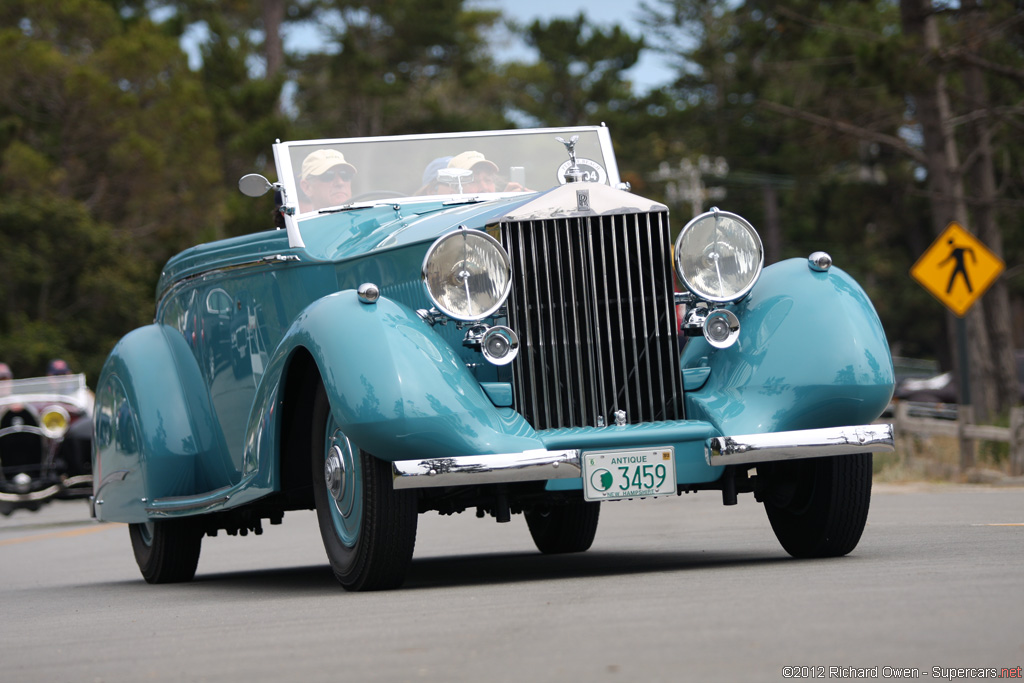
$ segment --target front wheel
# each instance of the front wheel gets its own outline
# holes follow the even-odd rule
[[[556,554],[582,552],[589,549],[595,537],[600,513],[600,503],[578,500],[562,505],[536,509],[526,512],[525,516],[531,535],[538,550],[546,554]]]
[[[191,519],[153,521],[129,525],[129,533],[136,561],[145,580],[150,584],[185,582],[192,580],[195,574],[201,549],[201,544],[203,533]]]
[[[319,385],[313,407],[312,462],[315,506],[322,538],[334,574],[345,589],[353,591],[386,589],[398,587],[404,581],[414,550],[417,522],[417,502],[414,492],[393,490],[390,464],[354,447],[334,422],[324,387]]]
[[[798,558],[835,557],[848,554],[857,546],[867,521],[872,481],[872,453],[780,462],[759,466],[759,477],[765,476],[766,485],[761,494],[770,523],[780,543],[789,554]]]

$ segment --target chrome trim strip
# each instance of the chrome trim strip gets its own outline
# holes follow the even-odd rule
[[[64,487],[82,486],[87,484],[91,485],[93,481],[92,475],[78,475],[76,476],[66,478],[63,482]]]
[[[13,434],[20,433],[27,433],[42,437],[49,439],[53,438],[46,433],[41,427],[34,425],[23,425],[14,425],[1,429],[0,430],[0,438]]]
[[[13,503],[43,501],[53,497],[59,493],[62,489],[62,485],[56,484],[41,490],[22,494],[0,493],[0,502],[6,502]]]
[[[581,477],[581,464],[578,449],[553,451],[537,449],[516,453],[464,456],[413,461],[397,461],[392,463],[395,490],[418,488],[518,482],[576,478]]]
[[[123,481],[132,471],[126,469],[124,470],[117,470],[105,476],[96,488],[94,496],[98,497],[103,488],[112,483]]]
[[[150,505],[146,505],[146,511],[151,517],[167,516],[186,511],[208,511],[227,502],[237,490],[243,487],[247,483],[244,479],[240,484],[226,486],[203,494],[168,497],[152,500]]]
[[[223,273],[250,267],[271,265],[276,263],[301,262],[301,257],[295,254],[275,254],[262,257],[254,260],[213,268],[182,277],[169,284],[165,289],[158,294],[156,310],[160,310],[165,299],[173,294],[179,289],[198,279],[211,275]]]
[[[713,437],[705,442],[705,456],[709,465],[717,466],[832,456],[842,456],[868,452],[890,452],[895,450],[892,424],[870,424],[863,425],[736,436]]]

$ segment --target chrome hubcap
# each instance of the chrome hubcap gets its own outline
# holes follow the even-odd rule
[[[346,470],[342,450],[336,443],[328,451],[325,461],[325,478],[327,486],[331,495],[335,500],[340,502],[344,495],[346,487]]]

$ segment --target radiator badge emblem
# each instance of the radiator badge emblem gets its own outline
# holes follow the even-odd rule
[[[581,212],[590,212],[590,201],[589,190],[583,189],[576,190],[577,204],[577,210]]]

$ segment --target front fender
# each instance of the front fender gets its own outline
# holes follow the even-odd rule
[[[232,477],[233,470],[224,441],[217,424],[201,372],[187,343],[176,329],[162,324],[153,324],[133,331],[121,339],[107,358],[98,381],[94,412],[93,475],[96,517],[100,519],[125,522],[145,522],[148,518],[146,509],[155,499],[196,495]]]
[[[871,423],[880,416],[893,394],[894,372],[888,344],[880,321],[865,291],[847,274],[835,266],[824,272],[811,271],[805,259],[792,259],[767,267],[750,295],[733,309],[741,321],[739,340],[729,349],[713,349],[703,337],[692,338],[683,349],[682,368],[710,367],[710,378],[699,390],[687,393],[687,417],[713,422],[724,434],[747,434]]]
[[[273,463],[272,450],[280,422],[271,418],[293,356],[301,348],[309,352],[316,363],[339,427],[355,445],[385,460],[433,458],[515,452],[545,448],[533,429],[513,410],[495,408],[462,360],[442,337],[409,308],[384,296],[371,305],[360,302],[355,291],[345,290],[315,301],[297,317],[278,347],[258,392],[248,429],[247,448],[260,463]]]

